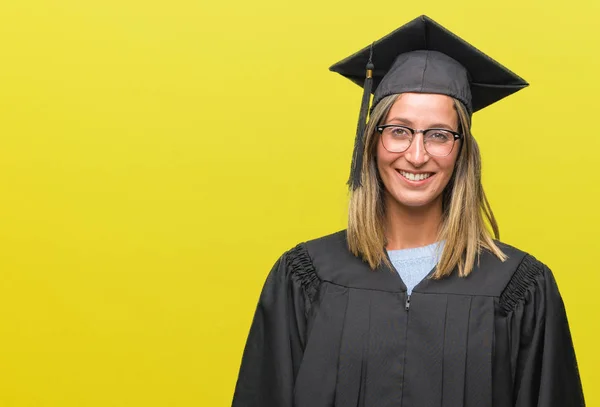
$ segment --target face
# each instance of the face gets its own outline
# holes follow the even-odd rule
[[[442,193],[451,178],[460,147],[460,140],[455,141],[451,154],[443,157],[429,155],[424,147],[423,133],[416,133],[409,148],[401,153],[393,153],[386,150],[380,138],[377,144],[377,167],[386,190],[386,199],[392,204],[408,207],[420,207],[441,205]],[[440,128],[457,131],[458,127],[458,116],[452,98],[445,95],[414,93],[406,93],[399,96],[382,124],[397,124],[417,129]]]

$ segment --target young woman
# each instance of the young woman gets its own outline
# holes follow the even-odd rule
[[[497,240],[498,228],[482,188],[479,149],[470,131],[472,113],[528,85],[514,74],[423,15],[331,68],[359,84],[367,69],[350,184],[349,222],[347,230],[297,245],[279,259],[266,280],[245,349],[233,401],[233,407],[509,407],[572,407],[585,405],[564,306],[551,271],[532,256]],[[374,98],[369,121],[365,124],[372,86]]]

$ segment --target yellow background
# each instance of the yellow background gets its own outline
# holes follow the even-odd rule
[[[433,1],[423,2],[323,0],[286,1],[126,0],[1,0],[0,11],[0,407],[91,406],[226,406],[230,403],[242,350],[263,279],[277,257],[296,243],[344,228],[347,196],[346,185],[361,89],[326,68],[418,15],[426,13],[531,82],[531,87],[475,115],[474,131],[483,152],[485,185],[501,226],[503,240],[530,252],[554,269],[567,306],[589,407],[600,406],[598,334],[600,304],[598,262],[600,129],[598,96],[600,89],[599,1]]]

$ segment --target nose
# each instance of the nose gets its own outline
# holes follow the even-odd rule
[[[404,155],[406,160],[416,167],[422,166],[429,161],[429,156],[426,150],[425,151],[423,136],[422,132],[420,132],[415,134],[411,144],[409,148],[405,151]]]

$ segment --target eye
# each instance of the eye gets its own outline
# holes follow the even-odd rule
[[[427,141],[429,141],[437,143],[443,143],[451,141],[453,138],[453,134],[447,131],[441,130],[436,130],[438,129],[434,130],[428,131],[426,137]]]
[[[410,137],[410,133],[406,128],[400,127],[389,127],[387,129],[394,138],[403,138]]]

